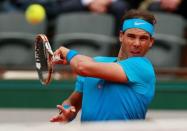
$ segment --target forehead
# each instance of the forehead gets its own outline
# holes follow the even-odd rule
[[[141,29],[136,28],[132,28],[125,31],[126,34],[130,34],[139,35],[149,36],[151,35],[147,32]]]

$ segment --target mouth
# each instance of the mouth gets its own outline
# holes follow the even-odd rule
[[[139,51],[131,51],[131,54],[136,55],[140,55],[142,53]]]

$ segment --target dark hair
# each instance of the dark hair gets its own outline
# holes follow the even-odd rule
[[[157,24],[156,23],[156,20],[154,16],[151,12],[144,10],[140,10],[132,9],[128,11],[124,14],[124,15],[121,20],[121,28],[122,26],[124,21],[128,19],[130,19],[137,18],[142,19],[152,24],[153,25]]]

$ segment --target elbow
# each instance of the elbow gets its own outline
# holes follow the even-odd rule
[[[84,61],[83,63],[82,61],[78,63],[77,66],[76,73],[83,76],[88,76],[88,66]]]

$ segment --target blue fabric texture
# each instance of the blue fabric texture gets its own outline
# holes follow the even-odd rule
[[[154,26],[148,22],[142,19],[129,19],[124,21],[122,31],[126,31],[128,29],[134,28],[138,28],[143,30],[147,32],[152,36],[154,33]]]
[[[156,80],[154,70],[151,63],[147,58],[141,57],[132,57],[118,62],[117,62],[122,68],[128,79],[128,83],[116,83],[97,78],[79,76],[77,77],[76,86],[75,90],[83,93],[82,107],[81,122],[88,121],[97,121],[120,120],[141,119],[145,119],[148,106],[152,100],[154,96],[155,88],[155,82]],[[98,62],[108,63],[117,61],[115,57],[97,57],[94,59]]]

